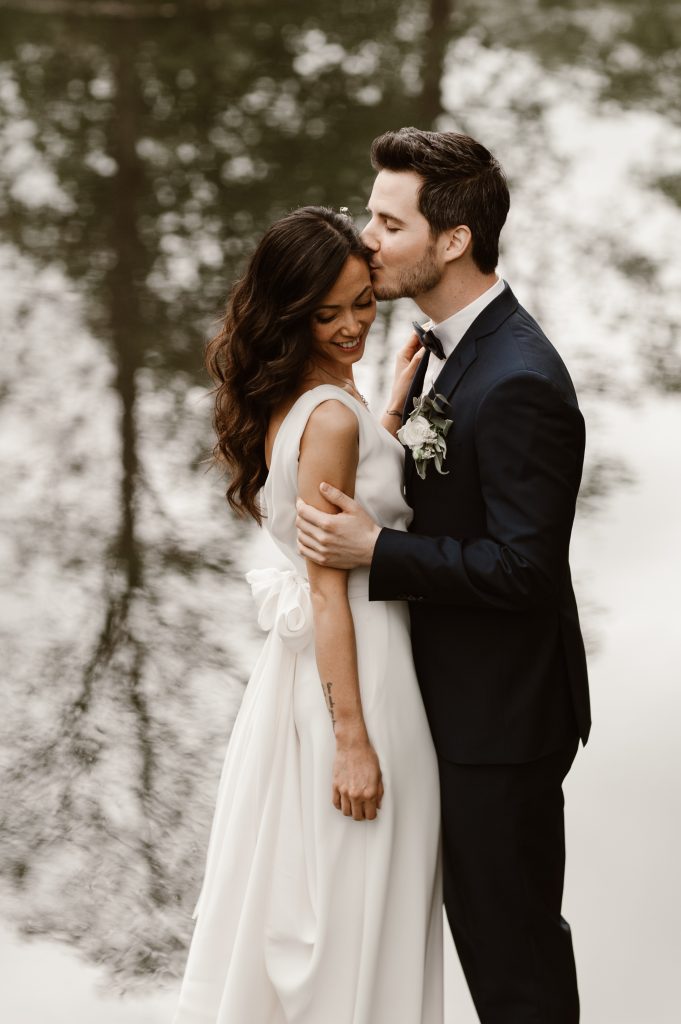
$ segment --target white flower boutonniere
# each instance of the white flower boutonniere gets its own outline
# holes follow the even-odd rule
[[[425,479],[428,462],[433,459],[438,474],[445,475],[448,471],[442,470],[442,463],[447,451],[446,437],[453,421],[444,416],[444,407],[447,403],[444,395],[436,394],[433,398],[423,395],[414,399],[414,408],[405,424],[397,432],[397,437],[405,446],[410,448],[419,477]]]

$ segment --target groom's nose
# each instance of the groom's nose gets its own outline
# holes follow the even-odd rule
[[[373,251],[376,252],[379,248],[379,244],[373,230],[374,219],[372,218],[367,224],[361,232],[360,236],[365,245]]]

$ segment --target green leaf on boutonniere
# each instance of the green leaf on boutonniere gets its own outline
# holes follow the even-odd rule
[[[414,399],[412,412],[405,423],[397,432],[397,437],[405,446],[410,448],[417,472],[421,479],[425,479],[428,462],[433,460],[437,472],[445,476],[449,471],[442,469],[447,450],[446,437],[453,423],[445,414],[448,404],[444,396],[437,394],[432,397],[424,395]]]

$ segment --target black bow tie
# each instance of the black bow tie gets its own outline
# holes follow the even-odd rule
[[[425,330],[418,322],[413,322],[413,327],[417,334],[422,345],[440,359],[445,360],[445,353],[440,339],[436,336],[432,330]]]

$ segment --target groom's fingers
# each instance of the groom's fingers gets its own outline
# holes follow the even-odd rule
[[[343,511],[350,512],[354,509],[356,504],[353,499],[348,496],[343,492],[329,484],[322,482],[319,486],[320,491],[327,500],[338,507]]]
[[[312,527],[317,527],[323,530],[327,530],[335,518],[335,515],[326,513],[305,502],[299,497],[296,502],[297,516],[296,521],[296,525],[299,531],[310,532]]]
[[[324,532],[297,519],[297,528],[298,532],[297,541],[297,547],[299,554],[316,562],[321,565],[324,563],[326,553],[325,538]]]
[[[319,548],[323,545],[326,535],[323,529],[315,526],[307,522],[300,517],[296,518],[296,526],[298,533],[299,542],[303,542],[315,548]]]
[[[323,566],[325,563],[324,557],[320,552],[309,547],[300,541],[298,543],[298,552],[304,558]]]

